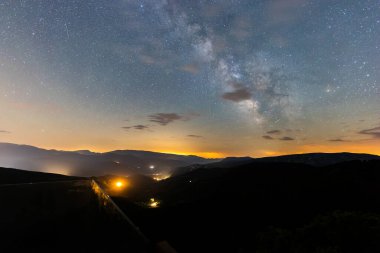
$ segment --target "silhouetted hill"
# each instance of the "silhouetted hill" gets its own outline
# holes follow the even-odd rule
[[[281,163],[294,163],[310,165],[315,166],[325,166],[339,163],[349,161],[353,161],[358,160],[363,161],[376,160],[380,160],[380,156],[367,154],[345,153],[309,153],[305,154],[301,154],[287,155],[272,157],[257,158],[245,157],[228,157],[220,161],[204,164],[195,164],[177,169],[174,175],[179,175],[183,174],[199,169],[224,168],[228,168],[235,167],[247,164],[259,162],[265,162],[272,163],[276,162]]]
[[[366,188],[371,186],[375,187],[375,183],[380,180],[380,164],[380,160],[372,160],[368,161],[353,161],[340,163],[321,167],[317,167],[305,164],[292,163],[268,162],[256,162],[235,167],[223,168],[203,168],[159,182],[159,188],[163,195],[171,199],[170,203],[174,203],[172,198],[182,202],[186,200],[186,196],[184,196],[180,189],[191,190],[191,199],[198,195],[202,198],[214,192],[219,192],[238,191],[247,193],[251,189],[263,186],[267,187],[267,192],[282,188],[286,191],[293,189],[298,192],[303,188],[314,188],[326,189],[331,186],[334,190],[339,190],[340,185],[345,190],[359,186]]]
[[[278,162],[295,163],[299,163],[311,165],[316,166],[323,166],[335,164],[348,161],[361,160],[359,161],[380,160],[380,156],[367,154],[363,154],[351,153],[344,152],[342,153],[314,153],[300,154],[288,155],[273,157],[268,157],[256,159],[257,161],[264,162]]]
[[[16,173],[18,177],[22,174],[22,181],[27,177],[33,180],[43,180],[43,183],[8,184],[4,185],[0,184],[0,252],[4,253],[13,252],[55,252],[59,253],[74,252],[150,252],[144,237],[137,233],[133,225],[118,212],[110,201],[87,179],[82,180],[56,181],[54,176],[42,173],[11,170],[3,170],[0,179],[10,179]],[[51,179],[55,181],[48,182]]]
[[[123,175],[126,176],[133,174],[152,174],[157,173],[166,174],[170,174],[178,167],[187,166],[194,163],[206,163],[216,161],[213,159],[207,159],[195,156],[186,156],[143,151],[125,150],[121,150],[104,153],[96,153],[84,150],[70,152],[68,151],[47,150],[25,145],[19,145],[7,143],[0,143],[0,166],[17,168],[34,171],[59,173],[60,174],[83,176],[97,176],[109,174]]]
[[[158,182],[153,190],[147,193],[140,201],[153,197],[161,201],[161,208],[149,210],[142,209],[121,198],[117,198],[117,202],[123,207],[140,227],[152,237],[165,238],[180,252],[297,252],[297,247],[306,249],[298,252],[358,252],[359,247],[363,247],[363,252],[379,252],[380,226],[378,221],[373,228],[368,221],[380,219],[380,161],[375,159],[366,161],[362,160],[344,162],[322,166],[313,166],[301,163],[257,161],[234,167],[202,168]],[[288,245],[282,238],[288,238],[294,245]],[[355,229],[366,236],[355,236]],[[276,248],[273,243],[279,244],[282,248]],[[331,240],[325,243],[324,238]]]
[[[3,184],[9,184],[32,183],[38,182],[59,181],[79,179],[81,178],[49,173],[36,172],[20,170],[17,169],[3,168],[0,167],[0,185]]]

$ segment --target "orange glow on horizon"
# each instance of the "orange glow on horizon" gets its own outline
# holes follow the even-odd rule
[[[226,154],[219,152],[190,152],[192,151],[186,152],[169,151],[165,150],[164,151],[160,150],[153,150],[153,152],[165,153],[170,154],[178,155],[189,156],[193,155],[202,157],[207,158],[221,158],[226,157]]]
[[[106,147],[102,148],[98,146],[91,146],[83,147],[85,146],[71,147],[55,147],[42,145],[30,144],[30,145],[48,150],[53,149],[63,151],[67,151],[88,150],[95,153],[100,153],[109,152],[115,150],[136,150],[147,151],[170,154],[187,156],[194,155],[206,158],[222,159],[222,158],[230,156],[249,156],[258,158],[272,156],[277,156],[293,154],[314,153],[339,153],[343,152],[372,154],[380,156],[380,144],[378,140],[368,140],[364,141],[355,141],[344,143],[329,143],[303,144],[293,145],[293,143],[289,143],[290,145],[271,148],[264,150],[256,149],[258,150],[248,150],[244,147],[239,150],[232,152],[220,152],[216,151],[212,152],[196,151],[191,150],[187,151],[179,150],[181,151],[162,149],[140,149],[132,147],[121,147],[117,146],[113,148]],[[70,174],[70,172],[61,169],[60,174]],[[15,144],[24,145],[21,143],[17,143]]]
[[[295,154],[318,153],[345,153],[343,152],[352,153],[371,154],[380,156],[380,145],[364,142],[357,142],[355,143],[346,143],[338,145],[326,145],[318,144],[302,145],[298,146],[293,149],[289,149],[286,151],[263,151],[260,155],[256,156],[258,158],[263,157],[278,156]]]

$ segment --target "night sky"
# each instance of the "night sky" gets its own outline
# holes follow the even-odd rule
[[[380,154],[380,2],[376,0],[361,1],[321,0],[224,1],[164,0],[139,1],[135,0],[53,0],[5,0],[0,2],[0,141],[66,150],[89,149],[95,151],[107,151],[117,149],[138,149],[213,157],[230,156],[266,156],[291,153],[316,152],[358,152]]]

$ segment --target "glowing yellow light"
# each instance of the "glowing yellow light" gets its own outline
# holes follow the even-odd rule
[[[126,189],[130,187],[130,183],[127,179],[123,178],[113,178],[115,179],[111,179],[108,184],[108,190],[110,191],[111,195],[115,194],[119,194],[124,193]]]
[[[157,208],[159,205],[161,203],[153,198],[151,198],[149,204],[150,207],[153,208]]]
[[[153,177],[152,178],[156,181],[160,181],[166,179],[170,177],[170,175],[160,174],[153,174]]]

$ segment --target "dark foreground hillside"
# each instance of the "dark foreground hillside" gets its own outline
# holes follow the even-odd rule
[[[147,252],[145,237],[141,237],[133,225],[120,214],[105,195],[95,188],[95,184],[88,179],[83,179],[50,174],[39,173],[8,169],[0,169],[1,182],[0,187],[0,252],[126,252]]]
[[[76,180],[81,179],[81,178],[62,175],[49,173],[36,172],[20,170],[7,168],[1,168],[0,166],[0,185],[5,184],[11,184],[32,183],[41,182],[60,181],[73,180],[78,179]]]
[[[379,160],[351,161],[323,166],[315,166],[298,163],[261,162],[244,159],[243,163],[230,159],[228,166],[199,168],[187,173],[157,182],[148,177],[136,175],[132,177],[105,176],[97,178],[100,186],[108,190],[107,194],[96,188],[90,179],[6,169],[0,169],[1,180],[0,187],[0,252],[140,252],[173,252],[153,250],[152,246],[165,240],[179,252],[243,252],[266,253],[352,253],[361,252],[365,253],[380,252],[380,164]],[[108,194],[127,215],[127,220],[112,204]],[[126,188],[117,188],[115,182],[123,181]]]
[[[149,237],[157,239],[166,239],[180,252],[306,252],[310,253],[331,252],[380,252],[380,161],[351,161],[323,167],[314,167],[309,165],[286,163],[252,163],[230,168],[199,169],[161,182],[139,199],[129,199],[118,197],[116,201],[142,229]],[[145,209],[141,204],[153,197],[160,202],[160,208]]]

